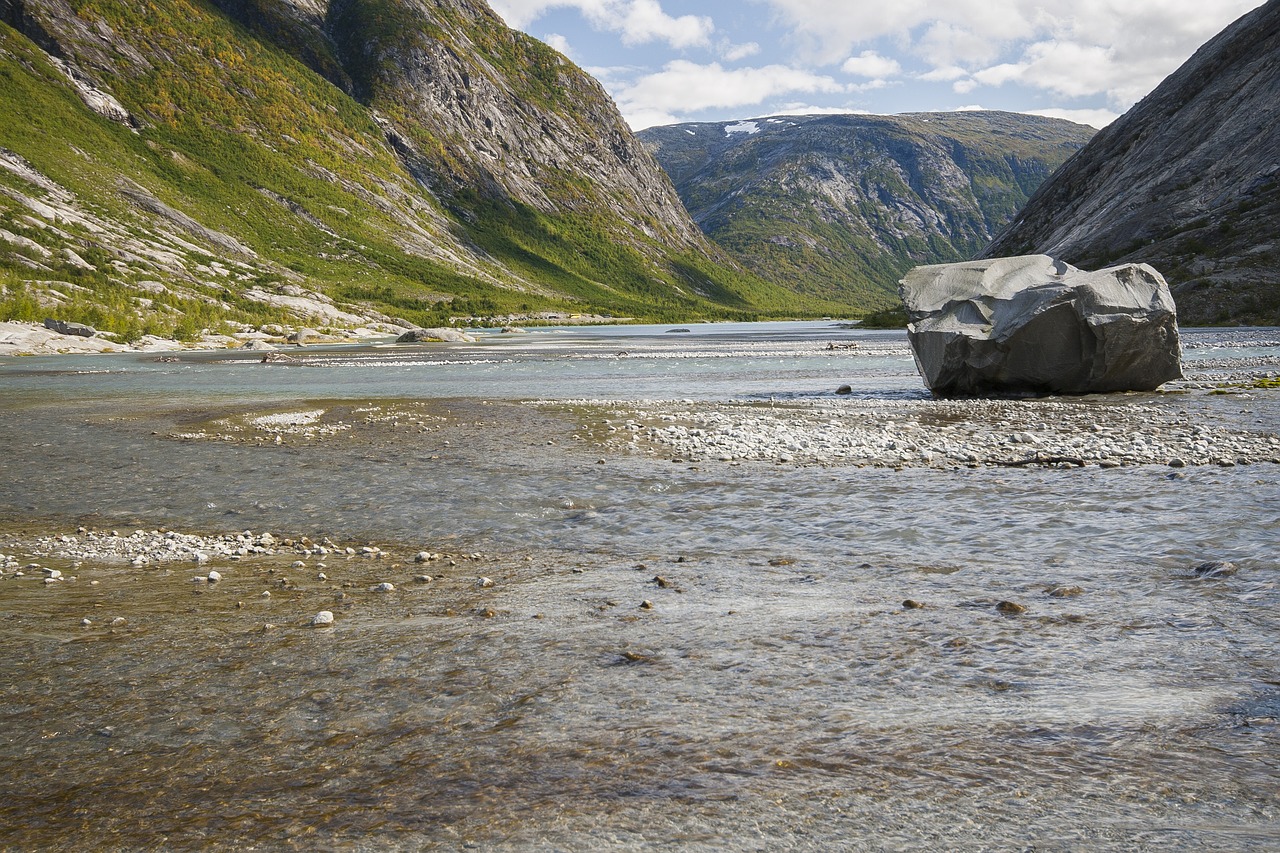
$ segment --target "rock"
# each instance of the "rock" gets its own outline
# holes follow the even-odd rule
[[[850,385],[845,384],[838,387],[835,393],[838,395],[848,395],[852,394],[852,389]]]
[[[334,615],[331,611],[323,610],[314,615],[310,621],[311,626],[322,626],[331,625],[334,621]]]
[[[997,611],[1006,614],[1020,614],[1026,611],[1025,606],[1015,602],[1007,600],[1002,600],[996,604]]]
[[[395,586],[389,582],[382,582],[371,587],[369,591],[380,592],[390,592],[395,591]]]
[[[491,579],[487,577],[481,577],[477,579],[477,586],[484,588],[492,588],[496,583]]]
[[[1238,567],[1234,563],[1226,561],[1208,561],[1200,564],[1193,568],[1193,573],[1199,577],[1210,578],[1226,577],[1234,574],[1238,571]]]
[[[89,338],[94,337],[97,333],[96,329],[90,326],[78,323],[59,320],[52,318],[46,318],[43,322],[44,327],[59,334],[79,336]]]
[[[397,338],[397,343],[442,342],[467,343],[474,343],[477,339],[473,336],[456,329],[446,328],[416,328],[405,332]]]
[[[899,284],[909,317],[908,336],[918,369],[932,393],[943,398],[1018,394],[1076,394],[1154,389],[1166,381],[1181,378],[1181,350],[1174,303],[1162,275],[1145,264],[1128,264],[1090,273],[1043,254],[916,267]]]
[[[247,341],[241,348],[253,351],[274,351],[278,348],[272,344],[264,340],[258,339]]]
[[[902,602],[902,607],[905,609],[921,609],[925,607],[924,603],[911,599],[907,599]]]
[[[216,583],[222,581],[222,574],[215,570],[211,570],[207,575],[207,583]]]

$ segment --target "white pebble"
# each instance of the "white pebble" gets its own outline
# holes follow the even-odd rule
[[[370,588],[370,591],[381,592],[390,592],[395,590],[394,584],[387,582],[382,582]]]
[[[334,622],[334,614],[330,611],[325,610],[317,613],[311,620],[311,626],[320,626],[329,625]]]
[[[487,577],[482,577],[477,580],[477,586],[484,588],[489,588],[494,586],[495,582],[491,579]]]

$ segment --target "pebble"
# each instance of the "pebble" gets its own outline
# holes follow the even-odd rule
[[[902,602],[902,607],[905,609],[921,609],[925,607],[924,603],[911,599],[907,599]]]
[[[489,588],[494,586],[495,582],[491,579],[487,577],[482,577],[477,580],[477,586],[484,588]]]
[[[999,612],[1007,614],[1020,614],[1026,611],[1025,606],[1015,602],[1007,600],[1003,600],[997,603],[996,608]]]
[[[221,581],[223,577],[219,572],[215,570],[211,570],[207,575],[207,581],[210,583],[216,583]]]
[[[370,587],[370,591],[379,592],[391,592],[396,590],[395,586],[389,582],[382,582]]]
[[[640,609],[649,610],[653,608],[653,602],[647,599],[642,601],[640,605]]]
[[[313,616],[310,623],[313,626],[322,626],[331,625],[334,621],[334,615],[331,611],[323,610]]]
[[[1063,460],[1079,460],[1076,465],[1107,467],[1162,465],[1191,467],[1275,458],[1279,442],[1274,431],[1229,430],[1188,424],[1189,413],[1170,406],[1148,403],[1120,403],[1108,406],[1101,422],[1096,409],[1058,400],[952,400],[896,401],[826,398],[766,409],[742,402],[691,406],[686,402],[631,401],[620,411],[616,402],[576,401],[609,407],[609,417],[628,425],[608,440],[625,444],[627,452],[663,450],[672,459],[715,459],[730,463],[757,461],[802,465],[837,464],[900,468],[1021,465],[1060,465]],[[1043,456],[1043,463],[1027,459],[1032,455]],[[640,427],[641,422],[664,424]]]

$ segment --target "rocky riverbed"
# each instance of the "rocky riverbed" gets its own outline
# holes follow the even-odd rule
[[[1125,397],[1036,400],[840,400],[782,404],[577,401],[584,411],[599,412],[603,431],[594,435],[608,447],[626,452],[669,457],[678,461],[720,463],[765,462],[787,465],[842,465],[901,468],[1049,465],[1068,467],[1153,465],[1184,466],[1280,463],[1280,424],[1275,419],[1274,388],[1238,386],[1143,396],[1141,402],[1125,402]],[[1207,394],[1234,394],[1241,403],[1237,421],[1229,426],[1200,417],[1197,401]]]

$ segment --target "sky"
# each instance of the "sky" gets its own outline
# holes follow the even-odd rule
[[[490,5],[510,25],[554,47],[604,84],[633,130],[690,121],[725,121],[788,114],[825,113],[890,113],[991,109],[1055,116],[1101,128],[1126,111],[1228,24],[1262,3],[1255,0],[809,0],[490,0]]]

